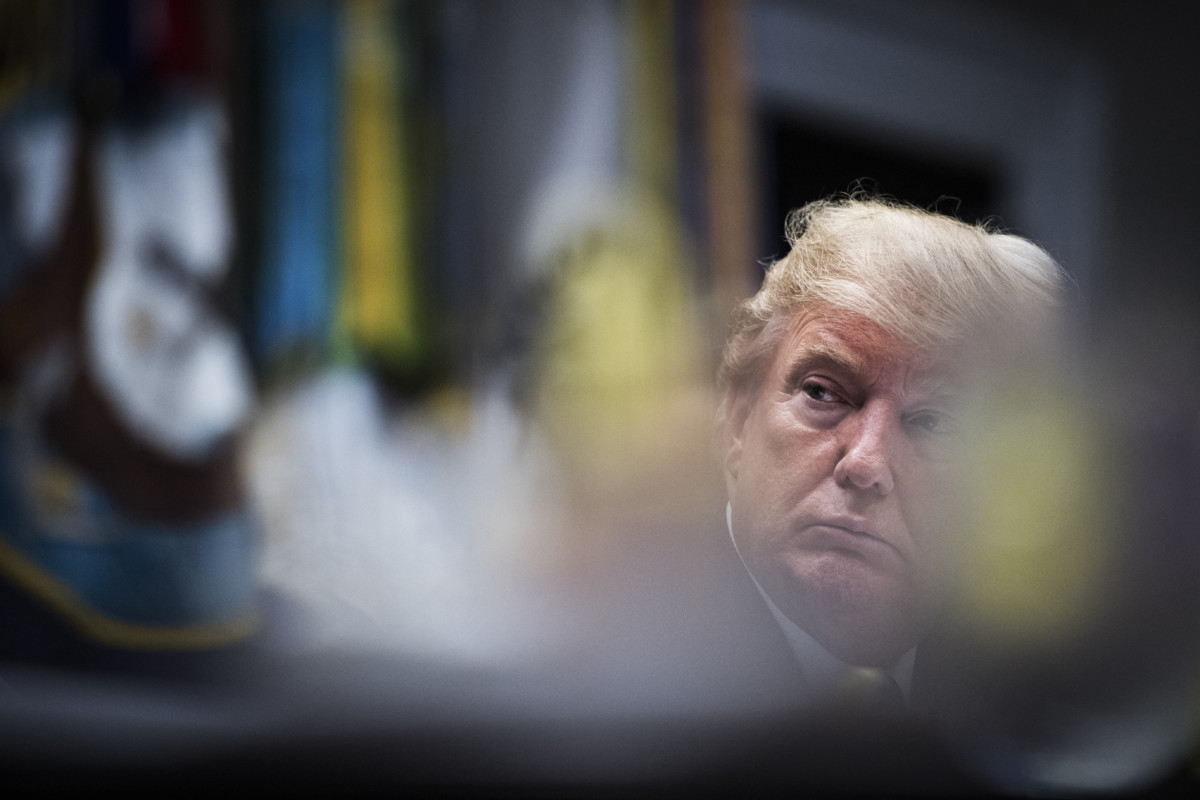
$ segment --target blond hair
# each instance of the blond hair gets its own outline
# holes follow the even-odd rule
[[[1018,329],[1044,316],[1058,304],[1067,280],[1064,271],[1043,249],[1025,239],[890,200],[847,196],[808,203],[788,216],[786,227],[790,253],[769,267],[761,289],[737,308],[718,377],[728,405],[730,394],[757,391],[784,331],[800,311],[827,309],[862,316],[913,349],[915,355],[942,349],[984,325],[1001,323]]]

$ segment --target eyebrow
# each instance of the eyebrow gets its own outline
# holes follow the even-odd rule
[[[804,371],[818,364],[828,363],[860,376],[866,367],[864,361],[843,350],[821,343],[813,343],[806,346],[797,353],[788,365],[786,373],[786,386],[793,386],[799,381]]]
[[[857,356],[852,352],[820,342],[807,345],[797,352],[787,366],[785,377],[787,387],[795,387],[807,371],[815,366],[828,364],[851,373],[853,377],[861,379],[867,369],[867,360]],[[932,375],[926,374],[913,386],[913,394],[926,396],[932,400],[940,402],[953,402],[961,396],[961,389],[953,379],[945,375]]]

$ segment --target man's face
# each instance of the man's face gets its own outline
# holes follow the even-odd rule
[[[945,594],[949,537],[945,511],[952,495],[958,434],[954,390],[947,370],[935,362],[918,362],[905,347],[866,319],[838,313],[800,313],[783,338],[756,395],[732,398],[726,470],[735,541],[750,571],[782,612],[844,661],[865,665],[886,665],[922,639]]]

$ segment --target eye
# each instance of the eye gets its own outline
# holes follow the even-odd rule
[[[839,402],[843,399],[833,391],[832,388],[821,382],[813,379],[805,379],[800,386],[800,391],[814,401],[825,403],[834,403]]]
[[[950,415],[943,412],[930,410],[913,413],[908,419],[909,425],[924,433],[948,436],[958,433],[959,429],[956,420]]]
[[[798,419],[805,424],[816,429],[825,429],[838,424],[848,414],[852,412],[853,404],[841,385],[831,379],[820,376],[809,375],[804,377],[795,384],[790,394],[792,408]]]

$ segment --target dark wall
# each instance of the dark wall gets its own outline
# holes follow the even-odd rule
[[[1190,3],[1161,0],[1149,2],[1088,2],[1084,0],[990,0],[982,5],[1042,27],[1087,49],[1103,71],[1110,105],[1107,168],[1110,188],[1106,194],[1109,250],[1097,260],[1094,288],[1100,306],[1126,304],[1131,295],[1157,300],[1170,297],[1171,303],[1200,311],[1200,115],[1200,49],[1195,41],[1200,8]]]

